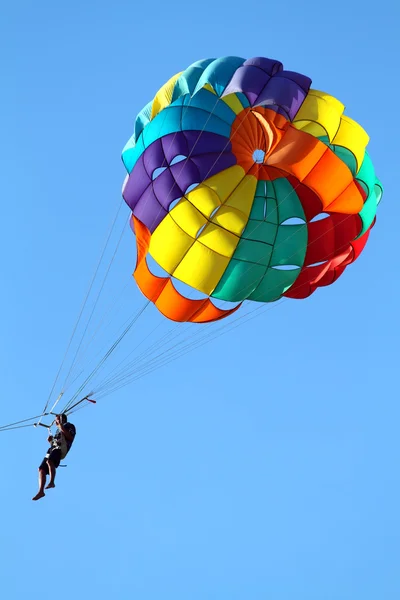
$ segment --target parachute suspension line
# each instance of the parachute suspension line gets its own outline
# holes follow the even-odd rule
[[[71,399],[66,405],[63,410],[63,413],[67,411],[87,385],[93,378],[97,373],[101,367],[118,346],[125,337],[129,332],[145,310],[150,303],[149,299],[133,318],[123,332],[111,346],[103,357],[81,385],[80,387]]]
[[[123,295],[128,286],[130,282],[128,282],[124,287],[121,293],[118,293],[114,298],[113,302],[109,306],[104,315],[86,346],[83,350],[81,356],[75,366],[75,370],[81,364],[84,357],[90,345],[96,337],[99,331],[103,326],[107,316],[118,303]],[[74,385],[84,371],[84,367],[82,369],[74,378],[74,379],[63,388],[64,394],[70,387]],[[112,321],[112,316],[111,318],[106,326],[107,327]]]
[[[19,426],[5,427],[1,429],[0,428],[0,433],[5,431],[9,431],[19,429],[30,427],[31,427],[35,424],[31,423],[30,424],[20,425]]]
[[[108,382],[113,381],[124,373],[126,368],[128,368],[152,354],[156,348],[159,349],[168,343],[173,338],[172,333],[181,328],[181,324],[179,323],[174,326],[172,330],[168,331],[154,342],[153,344],[144,350],[144,351],[123,367],[124,364],[128,359],[164,322],[161,322],[133,348],[131,352],[110,371],[105,379],[100,385],[102,387],[108,384]],[[175,338],[182,334],[181,330]]]
[[[123,198],[122,198],[103,249],[87,293],[72,334],[65,354],[54,383],[44,410],[46,411],[60,374],[63,367],[74,337],[88,299],[98,272],[118,217],[120,211],[123,204]],[[123,236],[126,226],[126,222],[125,224],[115,251],[108,268],[94,306],[87,323],[70,368],[63,385],[62,392],[63,394],[68,384],[68,381],[77,362],[79,352],[84,338],[90,323],[108,274]],[[196,141],[195,146],[200,138],[220,99],[218,98],[205,124]],[[185,108],[185,114],[189,108],[192,98],[191,96],[188,104]],[[178,133],[176,132],[170,144],[170,149]],[[188,156],[184,162],[185,163],[188,161],[190,156]],[[164,155],[163,165],[167,159]],[[61,398],[58,398],[54,406],[55,406]],[[169,193],[172,193],[173,185]],[[194,146],[191,152],[193,152]],[[159,210],[161,211],[161,206]]]
[[[82,335],[69,370],[66,377],[64,382],[63,389],[64,390],[72,373],[77,361],[80,350],[89,326],[105,285],[107,278],[119,248],[129,220],[125,221],[119,238],[115,249],[108,266],[105,274],[99,291],[97,295],[91,312]],[[122,200],[121,200],[116,218],[117,218],[121,208],[122,204]],[[115,225],[116,220],[115,218],[113,225]],[[109,235],[107,242],[107,244],[110,238]],[[104,257],[104,251],[101,256]]]
[[[86,305],[93,286],[103,258],[117,220],[124,200],[121,199],[116,214],[114,218],[99,259],[93,276],[91,280],[75,324],[60,366],[57,373],[52,387],[43,411],[44,414],[47,409],[61,372],[66,360],[69,351]]]
[[[261,305],[254,308],[250,311],[223,325],[212,332],[208,331],[205,335],[201,336],[196,340],[192,340],[185,346],[177,347],[190,338],[183,339],[179,343],[156,356],[152,363],[144,364],[126,377],[119,381],[115,381],[108,385],[96,390],[96,398],[100,399],[105,397],[119,389],[131,384],[136,381],[160,368],[198,348],[210,342],[214,339],[254,318],[259,315],[255,315],[246,319],[250,314],[260,311],[264,312],[274,309],[284,301],[270,306]],[[174,347],[178,348],[174,352],[170,352]],[[226,332],[219,333],[224,330]]]
[[[33,417],[15,422],[8,424],[9,425],[0,426],[0,432],[5,431],[11,429],[15,429],[25,427],[30,427],[34,424],[28,422],[35,421],[43,416],[44,415],[38,415]]]
[[[94,362],[95,364],[95,359],[99,356],[103,355],[106,348],[108,352],[108,346],[110,342],[106,343],[108,344],[103,345],[103,346],[99,352],[94,356],[92,361],[88,362],[90,366],[90,362]],[[128,323],[130,323],[132,319],[137,319],[138,321],[140,314],[139,316],[136,311],[133,317],[129,317],[129,318],[125,320],[121,327],[122,331],[124,331],[124,329]],[[70,385],[76,381],[81,376],[84,371],[85,370],[82,370]],[[146,306],[151,303],[147,299],[145,302]],[[79,395],[79,390],[74,396],[75,397],[78,393]],[[115,335],[112,340],[113,342],[115,338]],[[86,370],[90,370],[89,368]]]

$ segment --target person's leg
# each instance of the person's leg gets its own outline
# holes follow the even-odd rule
[[[50,475],[50,480],[48,484],[45,489],[55,488],[55,482],[56,470],[60,464],[61,458],[61,452],[59,448],[54,448],[46,457],[47,461],[47,465],[48,471]]]
[[[46,470],[41,467],[39,467],[39,488],[38,493],[31,499],[35,501],[45,496],[44,489],[46,481]]]
[[[56,468],[52,460],[48,458],[47,463],[48,467],[50,476],[50,479],[49,483],[46,487],[46,489],[54,488],[55,486],[55,482]]]

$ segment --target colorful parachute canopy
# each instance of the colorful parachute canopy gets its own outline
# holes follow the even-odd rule
[[[238,308],[225,310],[215,307],[210,298],[240,303],[245,300],[272,302],[282,297],[305,298],[319,287],[333,283],[362,251],[375,220],[376,209],[382,195],[382,188],[366,150],[368,135],[356,122],[344,115],[344,104],[327,94],[310,88],[311,80],[304,75],[285,70],[280,62],[265,58],[226,58],[200,60],[170,79],[136,118],[135,131],[121,154],[128,173],[123,192],[124,199],[132,211],[132,223],[137,239],[138,257],[134,276],[141,291],[169,318],[178,321],[207,322],[223,318]],[[206,294],[206,299],[191,300],[179,294],[170,278],[153,275],[145,262],[148,252],[169,275]]]

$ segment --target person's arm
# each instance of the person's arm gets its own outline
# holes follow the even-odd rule
[[[58,426],[60,430],[64,435],[65,439],[68,441],[73,441],[74,437],[70,432],[69,430],[65,429],[63,425],[60,423]]]
[[[74,435],[70,433],[70,431],[69,430],[64,428],[63,424],[61,422],[57,416],[56,420],[56,424],[59,429],[63,434],[66,440],[69,441],[73,441],[74,437]]]

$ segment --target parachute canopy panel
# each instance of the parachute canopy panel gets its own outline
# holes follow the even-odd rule
[[[237,309],[222,310],[213,304],[212,299],[240,303],[246,300],[270,303],[282,297],[305,298],[318,288],[333,283],[358,256],[364,247],[375,221],[376,209],[382,195],[382,188],[366,149],[369,139],[362,127],[344,114],[344,104],[328,94],[311,88],[311,78],[285,69],[280,61],[259,57],[253,58],[225,57],[199,61],[171,78],[138,115],[132,136],[123,150],[123,161],[129,174],[122,194],[132,213],[132,224],[137,237],[138,259],[134,276],[143,294],[153,302],[166,317],[178,321],[207,322],[224,318]],[[176,290],[170,278],[175,278],[207,295],[206,300],[189,300]],[[160,278],[152,274],[146,263],[148,252],[170,277]]]

